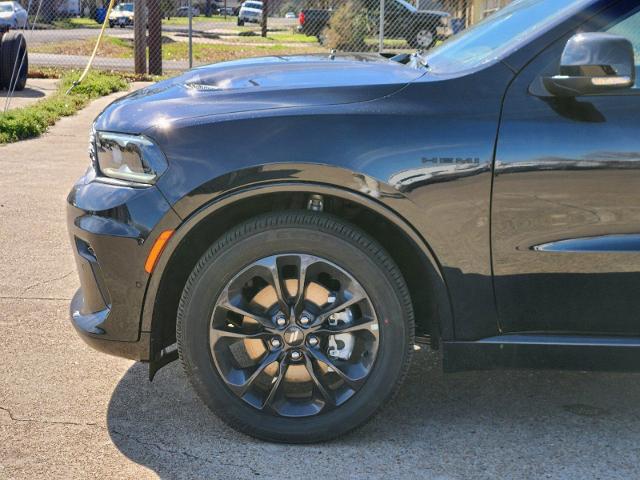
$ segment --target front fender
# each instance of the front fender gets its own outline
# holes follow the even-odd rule
[[[417,214],[411,206],[411,202],[399,193],[389,193],[388,188],[363,175],[340,171],[339,173],[346,180],[349,175],[354,179],[351,188],[329,184],[325,182],[304,180],[300,178],[295,181],[282,178],[276,179],[272,176],[268,179],[263,179],[216,194],[200,192],[196,194],[201,203],[183,217],[183,222],[176,228],[175,232],[165,247],[154,271],[163,273],[182,240],[190,233],[192,229],[206,218],[226,207],[241,200],[273,193],[292,192],[313,193],[336,197],[356,203],[382,216],[401,230],[421,251],[439,277],[439,285],[442,289],[441,299],[447,304],[442,307],[443,332],[453,332],[453,315],[445,281],[440,266],[434,253],[429,246],[428,241],[416,230],[400,211],[412,216]],[[157,274],[151,276],[146,297],[141,330],[147,332],[151,331],[155,298],[163,276]],[[315,165],[311,170],[319,169],[324,172],[339,170],[331,167]],[[184,207],[175,209],[183,214],[186,213]],[[193,197],[188,204],[193,205]]]
[[[513,76],[503,64],[460,78],[426,77],[387,97],[369,102],[301,108],[278,109],[192,120],[149,133],[163,149],[171,166],[157,184],[177,213],[186,220],[205,205],[245,188],[256,188],[268,183],[306,183],[321,186],[335,186],[384,206],[404,220],[430,246],[450,289],[455,319],[455,338],[472,340],[498,334],[498,326],[491,273],[490,226],[491,173],[503,88]]]

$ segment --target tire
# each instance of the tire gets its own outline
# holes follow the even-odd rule
[[[237,22],[237,26],[244,26],[245,22],[239,18],[238,18]]]
[[[28,57],[26,41],[23,35],[18,32],[7,32],[2,38],[0,45],[0,88],[13,88],[17,91],[23,90],[26,86],[28,70]],[[17,79],[13,78],[15,83],[11,84],[14,68],[21,67],[17,73]],[[21,66],[21,59],[24,54],[24,60]]]
[[[198,395],[213,412],[233,428],[263,440],[287,443],[313,443],[338,437],[362,425],[390,400],[399,388],[406,375],[413,350],[414,330],[413,310],[407,287],[397,266],[380,245],[365,233],[335,217],[324,214],[303,211],[269,214],[252,219],[229,231],[211,246],[201,258],[188,279],[179,304],[176,334],[180,358],[187,376]],[[310,374],[316,367],[323,382],[309,383],[312,397],[320,392],[327,401],[319,412],[304,416],[281,415],[275,407],[260,409],[234,392],[221,373],[214,347],[210,347],[210,339],[218,313],[221,294],[230,292],[230,287],[261,259],[270,258],[286,259],[295,258],[297,253],[303,258],[323,259],[308,268],[306,287],[295,290],[304,292],[305,302],[312,283],[312,269],[337,268],[356,283],[346,285],[360,285],[367,294],[358,309],[372,308],[371,315],[360,318],[376,318],[377,327],[361,328],[359,335],[353,334],[352,351],[347,359],[331,357],[333,362],[349,362],[356,357],[353,342],[369,341],[378,330],[376,349],[367,374],[346,401],[330,403],[326,388],[328,376],[342,382],[339,372],[312,360],[324,355],[321,342],[315,350],[310,347],[305,350],[304,361]],[[289,408],[287,388],[296,387],[297,378],[289,385],[289,370],[281,382],[274,377],[267,382],[267,400],[281,396],[280,408]],[[294,327],[287,326],[282,339],[285,346],[293,336],[286,337],[291,328],[300,330],[294,322]],[[338,315],[350,319],[347,310],[353,312],[354,307],[348,307]],[[352,392],[345,379],[341,392]],[[274,339],[265,342],[267,357]],[[287,360],[277,361],[279,373]],[[340,304],[337,294],[327,301]],[[306,347],[312,341],[309,335],[302,343]],[[344,351],[335,350],[328,355],[341,355]],[[228,321],[226,316],[221,323],[226,330]],[[359,357],[369,358],[369,349]],[[322,324],[319,329],[326,332],[327,326]]]
[[[109,28],[114,28],[114,24],[113,22],[109,22]]]

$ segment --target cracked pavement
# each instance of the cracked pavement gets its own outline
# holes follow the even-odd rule
[[[153,383],[148,383],[146,365],[97,353],[82,343],[67,320],[68,302],[78,285],[65,227],[65,198],[70,186],[86,167],[87,132],[92,119],[110,99],[100,99],[74,117],[64,119],[42,138],[0,148],[0,354],[0,479],[147,478],[193,478],[246,479],[252,478],[439,479],[549,478],[558,479],[627,479],[640,477],[640,375],[634,374],[563,372],[471,372],[445,376],[441,372],[437,354],[418,352],[406,383],[396,400],[370,423],[353,434],[330,443],[307,446],[289,446],[264,443],[234,432],[212,415],[193,394],[177,362],[160,371]]]

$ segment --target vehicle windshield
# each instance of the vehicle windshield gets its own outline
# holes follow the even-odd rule
[[[574,0],[566,3],[555,0],[515,0],[513,3],[491,15],[473,27],[458,34],[432,50],[426,53],[426,62],[433,73],[455,73],[473,69],[503,57],[505,53],[518,49],[524,42],[529,41],[532,37],[556,24],[561,20],[575,13],[595,0]]]
[[[124,11],[133,12],[134,8],[134,5],[132,4],[121,4],[115,7],[116,12],[117,11]]]
[[[0,12],[12,12],[13,10],[13,8],[11,4],[0,4]]]
[[[262,4],[253,2],[246,2],[244,5],[244,7],[248,8],[257,9],[262,9]]]

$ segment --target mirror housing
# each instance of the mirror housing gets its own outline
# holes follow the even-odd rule
[[[635,83],[636,78],[635,57],[633,46],[629,40],[622,36],[605,33],[581,33],[574,36],[568,41],[561,58],[559,75],[543,78],[544,87],[552,94],[562,97],[574,97],[584,95],[605,93],[617,90],[631,88]]]

